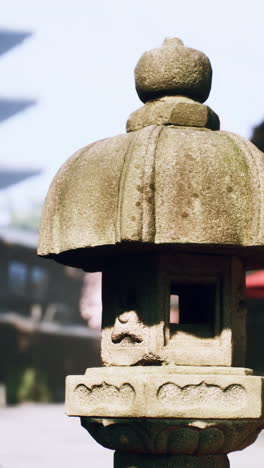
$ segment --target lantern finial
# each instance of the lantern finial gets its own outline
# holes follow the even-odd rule
[[[188,97],[202,103],[207,99],[211,89],[212,71],[211,65],[207,56],[203,53],[194,49],[185,47],[182,41],[177,38],[166,38],[161,47],[145,52],[139,60],[135,69],[135,73],[136,89],[139,97],[144,103],[151,100],[164,96],[176,96],[178,95]]]
[[[165,38],[162,45],[164,48],[164,46],[169,47],[184,47],[184,45],[183,41],[179,38]]]

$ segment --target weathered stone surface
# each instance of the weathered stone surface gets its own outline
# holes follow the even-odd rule
[[[53,243],[52,251],[56,253],[71,249],[75,246],[85,247],[88,241],[90,245],[101,245],[115,243],[115,230],[116,204],[119,197],[119,179],[123,164],[124,155],[128,150],[131,138],[123,135],[110,140],[106,139],[88,146],[79,151],[62,166],[50,187],[42,218],[39,251],[40,255],[48,251]],[[102,192],[98,200],[98,190]],[[105,157],[101,158],[102,153]]]
[[[166,95],[176,95],[187,96],[198,101],[203,102],[207,99],[211,87],[212,71],[210,62],[207,56],[199,51],[185,47],[181,40],[173,38],[165,40],[162,47],[145,52],[138,62],[135,71],[136,89],[140,99],[144,102]]]
[[[166,96],[156,100],[148,102],[142,107],[131,114],[128,119],[126,128],[127,132],[136,131],[150,125],[168,125],[194,127],[201,127],[208,128],[212,130],[219,130],[220,126],[219,118],[211,108],[205,105],[200,104],[188,98],[180,96]]]
[[[237,257],[210,255],[142,255],[118,257],[106,267],[103,276],[102,294],[103,308],[101,357],[104,365],[148,365],[159,364],[196,365],[243,366],[245,357],[245,311],[244,302],[245,276],[243,264]],[[189,304],[188,309],[193,310],[194,316],[186,323],[170,324],[169,304],[171,285],[184,282],[188,288],[188,296],[193,294],[193,285],[208,285],[212,293],[208,315],[204,323],[198,316],[206,306],[205,290],[203,290],[203,309],[198,309],[197,303]]]
[[[222,252],[223,248],[236,248],[240,254],[245,253],[245,261],[252,269],[258,260],[259,249],[264,246],[264,155],[250,143],[231,133],[208,130],[220,127],[218,117],[211,109],[192,100],[204,101],[209,93],[211,84],[211,67],[208,58],[200,52],[187,48],[177,39],[168,39],[161,48],[143,54],[136,68],[136,86],[143,101],[153,100],[131,115],[128,122],[129,133],[97,142],[82,149],[66,162],[52,183],[44,208],[40,232],[39,255],[50,256],[61,262],[93,271],[101,269],[106,254],[117,254],[125,249],[132,252],[139,247],[162,249],[169,245],[176,250],[184,248],[195,251],[211,247]]]
[[[150,126],[138,131],[98,142],[81,150],[62,167],[52,184],[47,197],[43,213],[38,251],[40,255],[58,254],[75,249],[86,248],[85,256],[81,255],[76,262],[81,266],[88,261],[90,247],[116,245],[116,253],[124,241],[161,244],[197,245],[260,246],[264,246],[264,155],[251,144],[242,138],[229,133],[184,127],[162,126]]]
[[[66,386],[66,411],[68,415],[98,417],[175,418],[201,418],[228,419],[263,418],[262,386],[264,381],[262,377],[229,374],[183,374],[175,373],[173,367],[144,367],[138,366],[133,368],[122,367],[87,369],[85,376],[68,376]]]
[[[114,468],[187,468],[228,468],[230,465],[227,456],[223,455],[209,456],[192,456],[188,455],[168,456],[160,456],[132,454],[125,454],[121,452],[116,452],[114,459]]]
[[[165,313],[161,314],[164,308],[162,300],[161,287],[159,283],[159,272],[156,258],[142,256],[124,257],[108,265],[110,266],[104,270],[102,289],[103,314],[102,325],[102,350],[101,355],[104,365],[132,365],[138,363],[153,364],[162,361],[160,353],[164,345]]]
[[[229,453],[236,450],[240,450],[252,444],[256,439],[263,426],[263,421],[249,419],[245,420],[191,419],[152,419],[124,418],[108,419],[81,417],[81,425],[90,433],[95,440],[105,447],[129,454],[132,452],[140,454],[165,455],[178,455],[183,454],[191,456],[196,455],[200,456],[209,455],[221,455]]]

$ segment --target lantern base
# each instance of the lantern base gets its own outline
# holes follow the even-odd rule
[[[187,455],[179,455],[175,456],[169,455],[150,455],[146,454],[124,453],[116,451],[114,457],[114,468],[185,468],[229,468],[230,464],[227,455],[221,455],[195,456]]]
[[[131,454],[142,454],[162,460],[158,457],[172,457],[171,460],[181,460],[181,456],[189,456],[191,461],[197,459],[201,460],[216,456],[225,455],[233,451],[244,449],[253,443],[263,427],[263,420],[215,420],[211,419],[195,420],[191,419],[143,418],[117,418],[113,419],[107,418],[93,418],[81,417],[81,424],[98,443],[105,447],[110,449],[123,456],[128,453],[128,462]],[[218,467],[218,465],[205,465],[203,467]],[[165,468],[162,463],[159,468]],[[201,465],[189,465],[191,467]]]

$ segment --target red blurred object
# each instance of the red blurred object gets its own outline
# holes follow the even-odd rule
[[[249,298],[264,299],[264,270],[261,270],[256,272],[248,274],[246,278],[246,296]]]

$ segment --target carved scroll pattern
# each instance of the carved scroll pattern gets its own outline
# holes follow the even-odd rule
[[[243,386],[238,384],[232,384],[225,388],[223,388],[217,385],[213,385],[202,382],[197,385],[188,385],[181,387],[171,382],[166,382],[158,389],[157,396],[158,400],[165,406],[182,405],[186,408],[198,407],[212,407],[220,405],[227,405],[231,407],[236,407],[243,408],[247,403],[247,397],[246,392]]]
[[[132,405],[135,397],[135,391],[131,384],[125,383],[118,387],[114,385],[104,382],[98,385],[94,385],[90,388],[83,384],[77,385],[74,391],[75,397],[77,397],[82,405],[100,405],[104,404],[110,406],[108,405],[130,406]]]

